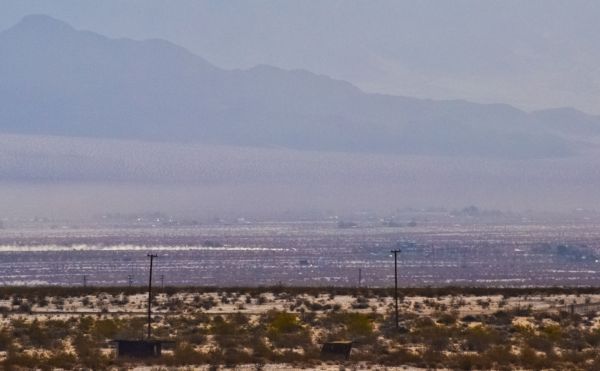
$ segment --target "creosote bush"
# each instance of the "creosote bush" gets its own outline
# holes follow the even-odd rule
[[[510,290],[502,291],[504,305],[498,309],[497,301],[468,297],[468,293],[446,289],[419,289],[430,296],[428,300],[407,296],[401,305],[400,328],[396,330],[389,298],[380,299],[389,291],[376,289],[359,291],[339,288],[332,295],[322,288],[300,288],[277,287],[270,292],[259,288],[219,289],[218,293],[198,290],[185,294],[174,288],[166,288],[164,294],[156,297],[158,308],[154,316],[153,333],[158,337],[174,340],[174,345],[160,358],[141,361],[115,359],[109,355],[108,341],[115,338],[141,339],[146,330],[142,304],[142,315],[101,313],[100,308],[111,303],[124,303],[137,310],[137,299],[127,297],[137,289],[116,291],[88,289],[68,290],[57,288],[53,299],[45,298],[38,289],[5,293],[5,317],[0,328],[0,351],[7,352],[0,369],[123,369],[143,363],[155,368],[176,366],[207,365],[235,366],[242,364],[290,363],[299,368],[309,368],[320,361],[319,348],[324,341],[355,340],[351,361],[384,366],[403,366],[465,370],[561,369],[570,370],[599,370],[600,331],[595,324],[596,313],[587,313],[583,316],[567,312],[536,310],[527,306],[516,307]],[[93,315],[33,316],[19,310],[21,305],[29,304],[34,312],[42,302],[50,301],[50,305],[66,305],[68,310],[85,295],[99,312]],[[330,300],[354,293],[354,299],[337,308]],[[289,311],[270,309],[271,297]],[[471,303],[477,312],[464,311],[466,303]],[[235,311],[243,302],[250,310]],[[367,308],[352,308],[352,303],[359,304]],[[80,296],[69,296],[76,291]],[[369,309],[375,304],[377,311]],[[213,309],[207,314],[206,307]]]

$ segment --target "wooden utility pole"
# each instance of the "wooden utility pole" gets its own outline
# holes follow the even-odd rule
[[[398,303],[398,289],[397,268],[397,254],[401,252],[401,250],[397,249],[391,251],[394,255],[394,270],[395,284],[394,288],[395,306],[395,326],[398,330],[399,326],[399,322]]]
[[[362,276],[362,270],[363,269],[359,268],[358,281],[358,288],[361,288]]]
[[[153,254],[149,254],[147,255],[150,259],[149,284],[148,299],[148,309],[147,318],[148,323],[147,326],[147,337],[149,341],[151,337],[151,315],[152,293],[152,279],[153,259],[158,256]]]

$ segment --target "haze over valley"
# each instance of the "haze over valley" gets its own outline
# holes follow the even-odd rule
[[[76,29],[66,23],[45,15],[32,15],[0,33],[0,102],[4,108],[0,112],[0,198],[5,216],[79,218],[101,213],[159,211],[180,215],[261,214],[314,210],[348,213],[359,210],[389,212],[398,208],[461,207],[474,204],[484,208],[507,210],[569,211],[577,208],[596,209],[600,200],[595,188],[600,176],[596,165],[599,151],[600,118],[571,108],[552,108],[527,112],[505,104],[479,104],[461,100],[435,100],[367,93],[347,82],[303,70],[287,70],[265,65],[244,69],[223,69],[168,41],[116,39]]]

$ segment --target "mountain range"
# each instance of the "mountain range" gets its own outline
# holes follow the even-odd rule
[[[4,215],[86,218],[95,213],[161,211],[191,215],[246,215],[304,210],[347,212],[369,209],[390,211],[400,207],[441,206],[459,208],[472,204],[495,209],[571,210],[576,207],[600,209],[598,160],[600,153],[600,118],[568,107],[527,112],[505,104],[478,104],[461,100],[434,100],[366,93],[349,83],[302,70],[287,70],[264,65],[242,70],[222,69],[181,47],[163,40],[113,39],[75,28],[49,16],[33,15],[0,33],[0,208]]]
[[[91,32],[77,30],[65,23],[45,15],[31,15],[0,34],[0,132],[7,134],[46,135],[93,138],[129,139],[145,141],[291,149],[305,151],[498,158],[552,158],[576,155],[590,148],[600,134],[600,118],[569,108],[558,108],[532,112],[526,112],[504,104],[479,104],[458,100],[437,101],[397,96],[365,93],[349,83],[302,70],[285,70],[270,66],[259,66],[244,70],[224,70],[178,46],[163,40],[111,39]]]

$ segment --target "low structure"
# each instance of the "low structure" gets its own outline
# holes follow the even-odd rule
[[[157,340],[126,340],[118,339],[113,341],[116,349],[116,356],[120,358],[122,357],[143,358],[161,357],[163,341]]]
[[[328,342],[324,343],[321,349],[321,357],[325,359],[338,359],[349,360],[353,342],[351,341],[336,341],[332,342]]]

